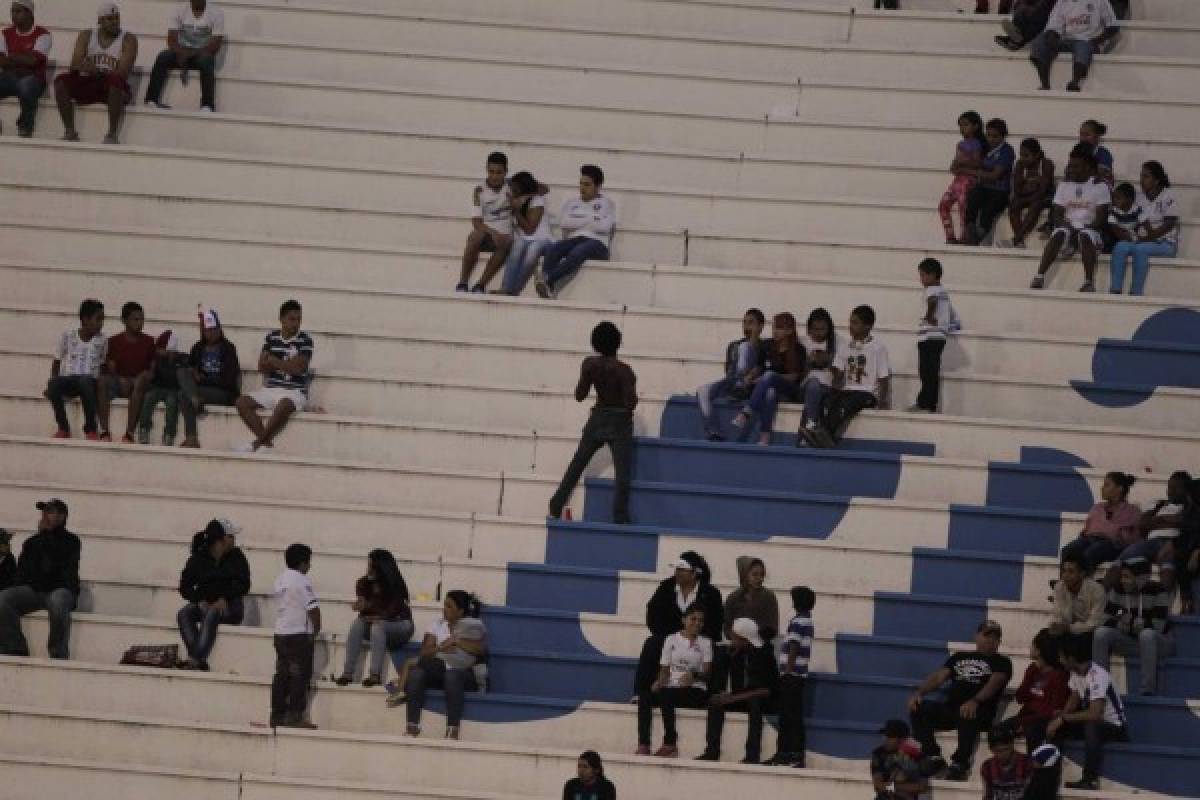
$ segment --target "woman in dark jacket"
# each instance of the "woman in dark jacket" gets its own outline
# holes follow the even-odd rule
[[[662,581],[646,605],[646,623],[651,635],[645,641],[636,670],[634,690],[635,696],[647,693],[658,672],[663,643],[669,635],[682,630],[684,611],[694,602],[704,609],[704,623],[702,634],[715,642],[721,639],[723,624],[723,605],[720,593],[711,583],[711,572],[705,559],[693,551],[686,551],[672,565],[675,575]]]
[[[200,340],[192,347],[185,366],[179,368],[177,374],[180,389],[179,406],[183,414],[185,426],[185,438],[182,447],[200,448],[196,419],[206,404],[232,406],[240,393],[241,369],[235,346],[225,337],[216,311],[211,309],[201,314],[202,335]]]
[[[616,788],[605,776],[601,758],[594,750],[582,752],[577,763],[577,777],[568,780],[564,786],[562,800],[616,800]]]
[[[375,549],[368,554],[367,574],[357,581],[354,609],[358,614],[351,626],[347,636],[345,661],[342,674],[335,682],[342,687],[352,682],[363,643],[370,642],[369,671],[362,684],[366,688],[382,685],[387,654],[403,647],[412,637],[414,630],[407,586],[392,554],[384,549]]]
[[[179,592],[189,602],[177,613],[177,624],[189,656],[179,667],[208,671],[207,659],[214,645],[218,626],[222,624],[240,624],[243,618],[244,598],[251,586],[250,568],[245,556],[235,543],[235,535],[239,529],[226,519],[213,519],[200,534],[193,536],[192,553],[180,577]]]

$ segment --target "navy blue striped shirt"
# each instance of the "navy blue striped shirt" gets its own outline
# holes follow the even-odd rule
[[[310,359],[314,351],[313,339],[307,333],[300,331],[292,339],[285,339],[277,328],[266,335],[262,350],[281,360],[285,360],[301,355],[307,355]],[[301,373],[293,375],[280,371],[270,371],[265,375],[264,386],[272,388],[281,388],[302,391],[307,391],[311,371],[307,368]]]

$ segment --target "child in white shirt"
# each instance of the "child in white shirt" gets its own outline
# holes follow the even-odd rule
[[[948,334],[955,325],[955,316],[948,292],[941,283],[943,268],[938,259],[926,258],[918,266],[919,279],[924,289],[924,314],[920,321],[918,336],[918,354],[920,391],[915,402],[907,411],[937,413],[939,402],[941,361]]]
[[[276,614],[274,645],[277,657],[275,674],[272,682],[270,723],[272,727],[317,728],[314,724],[306,720],[307,696],[313,668],[314,641],[321,628],[320,608],[311,582],[307,575],[311,565],[312,550],[304,544],[291,544],[285,552],[286,569],[276,578],[273,592]]]
[[[573,276],[586,260],[609,260],[611,241],[616,222],[616,209],[612,201],[600,193],[604,180],[604,173],[598,166],[588,164],[581,167],[579,197],[564,202],[559,220],[564,239],[548,246],[544,252],[542,268],[535,277],[535,289],[541,298],[553,298],[562,284]]]
[[[65,398],[80,397],[85,419],[84,430],[86,439],[99,441],[97,425],[97,383],[100,370],[107,357],[107,340],[101,333],[104,322],[104,306],[99,300],[87,299],[82,302],[79,311],[80,326],[63,332],[55,349],[51,372],[44,395],[51,402],[57,426],[54,438],[70,438],[70,428],[65,409]]]
[[[860,305],[851,312],[848,325],[850,341],[840,345],[832,367],[835,378],[835,387],[826,397],[818,424],[812,429],[801,427],[801,434],[812,447],[832,448],[839,441],[847,424],[864,408],[888,409],[890,405],[890,370],[888,354],[885,345],[871,335],[876,318],[874,310],[870,306]]]

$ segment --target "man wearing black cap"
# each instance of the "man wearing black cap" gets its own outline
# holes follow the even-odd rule
[[[894,719],[886,722],[879,732],[884,738],[882,744],[871,753],[870,771],[877,800],[914,800],[928,789],[928,779],[922,775],[919,767],[920,745],[911,739],[909,725],[902,720]]]
[[[80,589],[78,571],[81,547],[80,539],[65,528],[69,509],[62,500],[55,498],[35,504],[42,513],[37,532],[24,541],[16,567],[14,585],[0,593],[0,655],[29,656],[29,648],[21,629],[20,617],[35,611],[47,610],[49,614],[48,654],[52,658],[67,659],[71,617]]]

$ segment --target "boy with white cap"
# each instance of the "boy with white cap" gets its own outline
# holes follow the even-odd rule
[[[185,364],[180,367],[177,374],[180,391],[179,401],[185,424],[185,439],[181,447],[199,448],[197,417],[203,413],[205,404],[231,406],[235,403],[240,390],[241,370],[236,347],[224,335],[219,315],[215,309],[200,311],[201,338],[191,349]]]
[[[128,79],[137,57],[138,43],[135,35],[122,30],[119,9],[116,2],[107,1],[100,3],[97,13],[97,28],[81,30],[76,41],[68,72],[58,76],[54,82],[56,99],[64,128],[63,141],[79,141],[79,136],[75,126],[75,105],[85,105],[103,102],[107,104],[109,127],[104,140],[104,144],[117,144],[119,126],[126,104],[133,98]]]
[[[46,66],[53,39],[49,31],[34,24],[35,0],[12,0],[11,9],[12,26],[5,28],[0,33],[0,98],[17,96],[21,110],[17,120],[18,136],[25,138],[32,136],[38,102],[46,87]]]
[[[730,678],[730,691],[714,694],[710,699],[706,729],[706,749],[696,760],[718,761],[725,716],[728,711],[746,711],[748,716],[747,737],[744,764],[758,764],[760,759],[761,738],[764,715],[772,704],[778,692],[779,675],[773,648],[763,640],[756,622],[743,616],[732,623]]]

